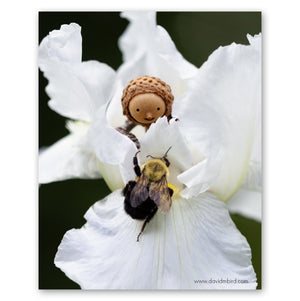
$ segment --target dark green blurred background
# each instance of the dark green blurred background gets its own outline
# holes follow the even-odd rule
[[[80,228],[85,222],[83,216],[90,206],[110,192],[103,180],[81,180],[77,179],[53,183],[40,186],[39,193],[39,289],[69,289],[80,288],[77,284],[68,279],[53,263],[57,248],[65,232],[72,228]],[[233,42],[247,44],[246,34],[256,34],[261,32],[261,12],[158,12],[157,17],[157,23],[165,28],[169,33],[178,49],[186,59],[198,67],[205,62],[212,51],[222,45],[227,45]],[[117,46],[118,39],[129,22],[119,17],[119,12],[39,12],[39,43],[51,30],[59,29],[60,25],[75,22],[82,26],[83,48],[83,60],[97,60],[105,63],[116,69],[121,65],[122,61],[121,53]],[[45,92],[47,81],[39,71],[39,147],[49,146],[69,133],[65,128],[66,119],[51,110],[47,105],[49,99]],[[246,237],[252,249],[253,264],[258,277],[259,289],[261,285],[261,224],[237,215],[231,216],[239,229]]]

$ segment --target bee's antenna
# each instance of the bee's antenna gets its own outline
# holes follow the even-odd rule
[[[163,157],[164,158],[165,158],[172,147],[173,146],[170,146]]]
[[[159,158],[151,156],[152,155],[148,155],[145,157],[151,157],[153,159],[159,159],[166,158],[167,155],[169,151],[172,147],[171,145],[166,152],[163,157]]]

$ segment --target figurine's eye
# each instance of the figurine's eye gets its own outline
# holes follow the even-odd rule
[[[158,112],[160,109],[160,107],[157,107]]]
[[[138,112],[141,110],[138,108],[135,110]]]

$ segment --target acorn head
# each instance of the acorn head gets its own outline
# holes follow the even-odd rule
[[[125,115],[135,124],[148,127],[160,117],[165,116],[170,117],[172,112],[172,106],[174,99],[170,86],[158,78],[147,76],[142,76],[132,80],[123,91],[122,101],[123,113]]]

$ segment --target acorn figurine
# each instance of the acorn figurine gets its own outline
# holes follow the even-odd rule
[[[172,117],[172,106],[174,99],[170,86],[158,78],[147,76],[142,76],[131,80],[125,89],[124,88],[122,99],[123,114],[127,116],[128,120],[124,126],[116,129],[126,135],[140,148],[137,138],[130,132],[136,125],[140,125],[146,128],[146,131],[159,117],[166,116],[169,121]]]

